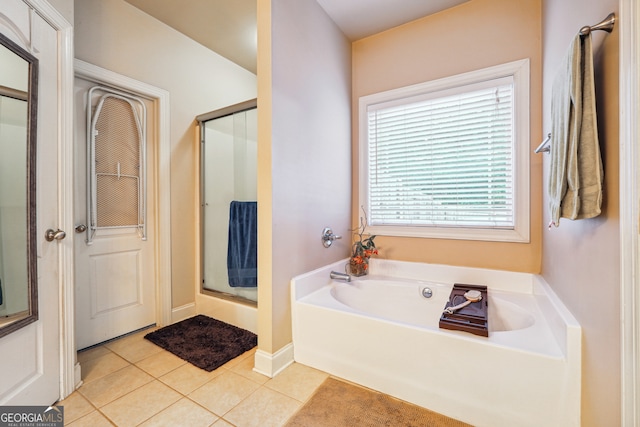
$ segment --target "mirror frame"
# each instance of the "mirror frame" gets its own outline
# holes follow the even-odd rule
[[[38,303],[37,264],[37,250],[36,195],[36,177],[37,118],[38,82],[38,59],[4,35],[0,33],[0,43],[5,47],[26,61],[29,67],[27,102],[28,119],[27,124],[27,151],[26,165],[27,169],[27,213],[27,255],[27,275],[28,297],[28,312],[26,316],[20,317],[16,320],[0,327],[0,338],[38,320]]]

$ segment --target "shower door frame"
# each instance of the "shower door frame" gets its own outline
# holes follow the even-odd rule
[[[200,272],[199,281],[199,293],[235,303],[238,303],[253,308],[257,308],[258,300],[254,301],[246,298],[207,288],[204,287],[204,247],[205,243],[204,238],[204,187],[203,182],[205,166],[204,164],[205,160],[202,154],[202,150],[205,140],[205,124],[206,122],[257,108],[257,98],[205,113],[196,117],[198,124],[200,148],[199,169],[199,203],[200,207],[199,211],[200,219],[199,224],[200,228],[199,239],[199,261],[199,268]]]

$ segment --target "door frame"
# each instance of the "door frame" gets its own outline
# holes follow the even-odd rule
[[[640,257],[639,237],[640,227],[640,175],[638,171],[640,164],[640,127],[637,120],[640,115],[640,7],[637,0],[619,0],[619,18],[620,44],[620,159],[620,251],[621,263],[620,267],[621,281],[620,286],[621,332],[621,418],[623,426],[635,426],[640,424]]]
[[[157,183],[155,187],[155,204],[148,207],[148,211],[153,211],[156,215],[155,229],[151,230],[155,237],[154,241],[156,286],[156,304],[155,317],[157,326],[164,326],[172,323],[171,288],[171,248],[170,161],[170,97],[167,91],[105,69],[78,59],[74,61],[75,76],[100,85],[104,85],[127,91],[148,99],[153,103],[156,111],[157,134],[157,145],[155,158],[147,160],[155,163],[153,180]]]

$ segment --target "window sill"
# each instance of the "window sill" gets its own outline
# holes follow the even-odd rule
[[[514,229],[484,228],[448,227],[412,226],[370,226],[367,227],[367,233],[374,235],[402,237],[425,238],[479,241],[490,241],[520,243],[530,243],[529,227],[521,227]]]

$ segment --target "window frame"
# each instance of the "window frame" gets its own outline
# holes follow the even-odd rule
[[[490,241],[526,243],[530,241],[530,74],[530,62],[528,58],[491,67],[360,97],[359,102],[359,176],[358,205],[369,211],[368,184],[369,180],[368,135],[368,106],[391,102],[422,95],[455,89],[463,86],[506,78],[513,79],[514,126],[513,133],[513,192],[514,224],[513,228],[508,228],[449,226],[369,225],[368,232],[372,234],[391,236]]]

